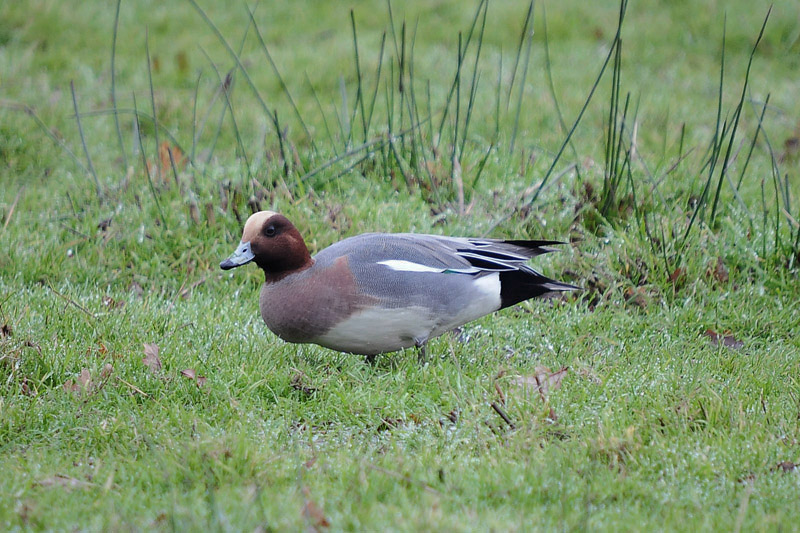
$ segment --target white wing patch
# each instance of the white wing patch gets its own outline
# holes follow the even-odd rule
[[[395,271],[441,273],[446,269],[436,268],[404,260],[384,260],[377,263],[386,266]]]

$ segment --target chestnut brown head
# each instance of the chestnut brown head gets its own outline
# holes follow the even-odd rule
[[[293,224],[284,216],[278,213],[270,211],[262,211],[251,215],[245,224],[240,244],[234,253],[219,265],[224,270],[232,269],[250,262],[254,262],[265,271],[268,279],[272,277],[282,277],[291,272],[304,269],[311,265],[312,260],[303,239]]]

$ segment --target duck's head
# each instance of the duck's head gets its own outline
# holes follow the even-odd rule
[[[265,271],[268,278],[277,276],[281,277],[295,271],[302,270],[313,263],[307,248],[302,237],[294,225],[284,215],[271,211],[260,211],[250,216],[245,224],[240,244],[232,255],[220,263],[220,269],[229,270],[253,262]]]

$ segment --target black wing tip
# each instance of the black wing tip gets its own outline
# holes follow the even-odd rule
[[[577,286],[551,279],[541,275],[534,271],[518,270],[513,272],[500,272],[501,292],[501,308],[505,308],[529,299],[545,296],[549,294],[571,291],[579,291],[584,289]]]

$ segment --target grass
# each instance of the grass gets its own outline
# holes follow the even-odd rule
[[[790,530],[797,529],[800,294],[795,77],[800,31],[795,3],[776,2],[757,46],[768,5],[635,2],[625,8],[573,2],[542,5],[519,2],[353,4],[353,10],[312,2],[229,7],[213,2],[176,4],[121,2],[114,47],[116,6],[35,0],[0,4],[0,342],[0,523],[3,529],[418,530]],[[223,274],[217,264],[234,249],[245,216],[258,207],[280,210],[296,223],[312,251],[365,230],[569,239],[562,252],[535,261],[546,274],[586,287],[569,299],[530,302],[485,318],[431,342],[424,367],[411,350],[379,357],[375,364],[314,346],[285,345],[264,328],[256,307],[261,277],[254,267]],[[541,393],[522,384],[564,367],[563,380]],[[157,345],[160,369],[145,365],[145,345]]]

